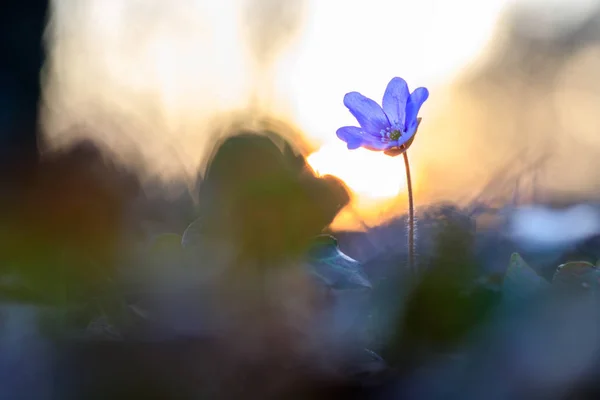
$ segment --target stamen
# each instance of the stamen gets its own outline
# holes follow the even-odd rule
[[[394,130],[389,134],[389,138],[392,140],[398,140],[400,138],[401,134],[402,133],[398,130]]]

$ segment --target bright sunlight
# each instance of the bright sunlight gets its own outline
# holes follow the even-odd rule
[[[323,146],[316,152],[310,155],[307,160],[313,169],[320,175],[332,175],[341,178],[357,195],[372,199],[384,199],[396,196],[404,189],[406,181],[403,160],[402,156],[392,158],[380,153],[367,150],[362,148],[349,152],[345,144],[341,141],[327,144]]]

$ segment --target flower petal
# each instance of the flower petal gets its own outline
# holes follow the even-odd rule
[[[365,132],[361,128],[349,126],[341,127],[336,131],[337,137],[347,143],[348,149],[356,149],[360,147],[375,151],[380,151],[389,148],[395,141],[384,140],[379,136],[375,136]]]
[[[336,131],[337,136],[347,144],[350,150],[358,149],[359,147],[363,147],[368,150],[379,151],[387,149],[393,146],[396,141],[383,140],[381,137],[372,135],[355,126],[344,126]]]
[[[416,127],[417,125],[415,123],[415,129],[412,129],[404,134],[398,139],[397,144],[399,146],[400,146],[406,143],[410,140],[412,139],[416,132]]]
[[[366,149],[373,151],[382,151],[388,149],[395,146],[395,141],[382,140],[381,138],[378,138],[371,135],[366,135],[361,146]]]
[[[399,139],[398,142],[399,145],[408,144],[406,143],[413,139],[418,129],[418,127],[421,121],[421,118],[416,118],[415,123],[410,126],[408,130],[404,133],[402,135]]]
[[[420,109],[423,103],[428,99],[429,93],[427,89],[423,87],[421,87],[414,90],[410,96],[407,103],[406,109],[405,132],[413,131],[413,129],[416,129],[417,121],[417,116]]]
[[[390,124],[387,117],[381,107],[374,101],[357,92],[350,92],[345,95],[344,99],[344,103],[357,120],[364,131],[365,132],[374,135],[379,135],[381,130],[390,127]]]
[[[404,128],[405,120],[406,105],[410,95],[408,86],[405,80],[399,77],[394,77],[389,83],[384,94],[382,104],[383,109],[388,118],[390,123],[394,128],[399,127]]]
[[[350,126],[347,126],[340,128],[336,131],[337,137],[347,143],[348,149],[355,149],[361,147],[364,139],[363,137],[364,135],[361,128]]]

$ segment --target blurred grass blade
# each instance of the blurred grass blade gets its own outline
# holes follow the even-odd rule
[[[504,299],[509,300],[517,300],[525,298],[537,293],[541,289],[548,287],[550,284],[533,270],[523,259],[518,253],[513,253],[511,257],[509,266],[506,271],[502,287],[502,294]]]
[[[324,282],[329,287],[340,290],[373,288],[371,284],[360,263],[342,252],[339,248],[337,240],[332,235],[318,235],[309,250],[309,259],[311,266],[312,272]]]

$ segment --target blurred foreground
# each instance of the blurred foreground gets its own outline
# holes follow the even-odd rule
[[[146,196],[134,175],[89,141],[43,157],[26,190],[5,201],[2,228],[2,326],[0,383],[7,398],[65,399],[122,398],[374,398],[547,399],[595,398],[595,373],[600,340],[597,313],[600,272],[594,264],[600,257],[600,207],[593,204],[563,211],[521,207],[511,202],[496,210],[475,202],[465,209],[446,204],[421,208],[418,213],[419,276],[407,274],[404,216],[363,232],[333,232],[327,228],[350,199],[340,180],[317,178],[294,147],[275,132],[237,131],[216,146],[204,178],[197,182],[198,200],[188,195],[172,198]],[[533,229],[543,223],[560,234],[552,235]]]

